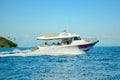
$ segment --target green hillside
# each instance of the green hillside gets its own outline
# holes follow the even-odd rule
[[[6,48],[17,47],[17,44],[12,41],[9,40],[5,38],[0,36],[0,48]]]

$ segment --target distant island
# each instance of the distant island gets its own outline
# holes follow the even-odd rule
[[[14,42],[1,36],[0,37],[0,48],[6,48],[17,47],[17,44]]]

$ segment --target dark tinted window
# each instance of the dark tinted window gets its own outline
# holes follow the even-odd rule
[[[79,37],[74,37],[74,40],[81,40],[81,38]]]

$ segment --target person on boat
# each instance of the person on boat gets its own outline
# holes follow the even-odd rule
[[[46,43],[45,41],[45,45],[48,45],[47,41]]]
[[[57,45],[60,45],[60,42],[58,42]]]

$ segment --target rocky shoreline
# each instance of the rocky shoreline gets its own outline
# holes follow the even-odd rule
[[[18,46],[17,43],[14,42],[5,38],[1,36],[0,37],[0,48],[6,48],[17,47]]]

